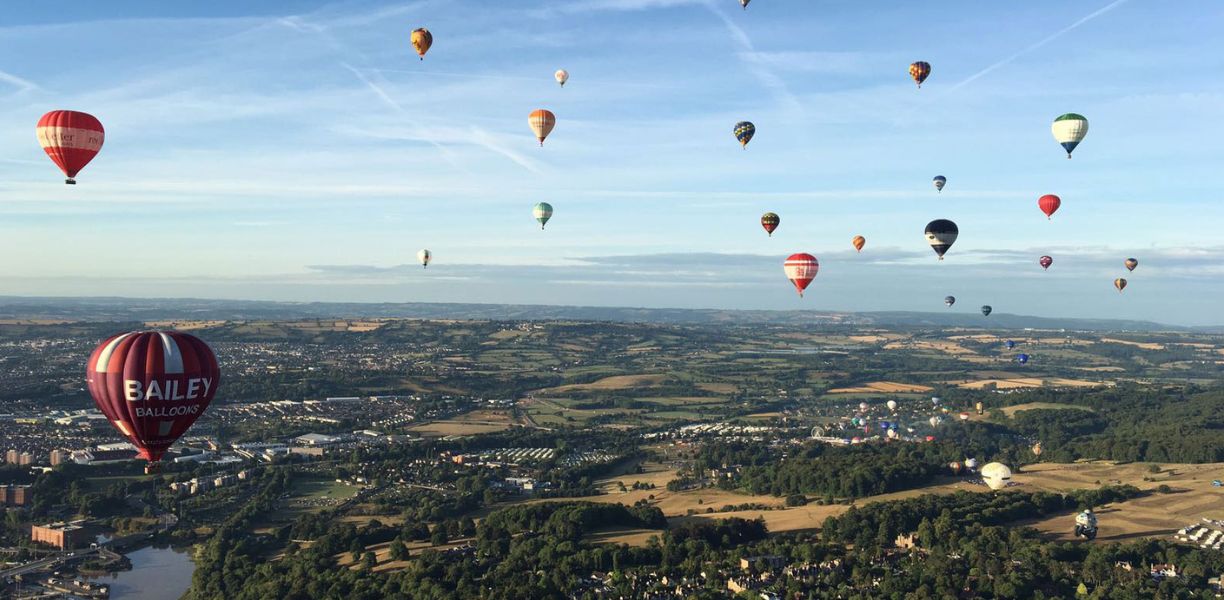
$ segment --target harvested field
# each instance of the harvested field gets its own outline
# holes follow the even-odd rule
[[[889,382],[871,382],[858,387],[846,388],[837,388],[829,390],[825,393],[832,394],[855,393],[919,393],[932,391],[933,388],[923,385],[908,384]]]

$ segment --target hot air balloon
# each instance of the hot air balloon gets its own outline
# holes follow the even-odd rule
[[[1005,488],[1010,483],[1012,475],[1011,469],[1002,463],[996,462],[991,462],[981,468],[981,476],[988,487],[992,490],[999,490]]]
[[[984,403],[980,401],[978,401],[975,405],[975,409],[977,413],[977,414],[982,415],[984,411]]]
[[[984,305],[981,307],[981,311],[984,316],[988,316],[992,313],[993,309],[990,305]]]
[[[955,304],[956,300],[955,296],[946,296],[944,300],[945,305],[950,308]]]
[[[553,213],[553,209],[552,205],[546,202],[540,202],[535,205],[533,209],[533,217],[540,223],[542,231]]]
[[[909,73],[911,77],[916,83],[919,89],[929,75],[931,70],[931,66],[929,63],[922,61],[913,62],[909,67]]]
[[[1007,340],[1005,343],[1006,348],[1010,350],[1014,348],[1016,344],[1013,340]]]
[[[1042,454],[1043,450],[1041,442],[1036,442],[1031,448],[1032,453],[1036,456],[1040,456]]]
[[[1090,540],[1095,539],[1098,529],[1098,521],[1096,516],[1091,509],[1086,509],[1077,515],[1075,519],[1075,524],[1074,533],[1076,537],[1081,537]]]
[[[1051,219],[1053,214],[1058,210],[1061,205],[1061,200],[1059,196],[1051,194],[1041,196],[1038,200],[1038,205],[1041,211],[1047,215],[1048,220]]]
[[[941,401],[942,400],[938,397],[932,397],[931,400],[933,406],[938,406]]]
[[[866,412],[868,410],[869,406],[866,402],[860,402],[859,406],[859,410],[862,412]]]
[[[1138,265],[1137,259],[1133,258],[1128,258],[1123,262],[1128,271],[1132,272]]]
[[[569,76],[568,72],[564,69],[558,69],[554,74],[556,81],[563,87],[568,80]]]
[[[894,400],[888,400],[886,403],[887,408],[891,411],[895,411],[898,407],[898,403]]]
[[[746,146],[753,137],[755,133],[755,127],[753,123],[747,121],[743,121],[736,124],[733,129],[734,136],[741,144],[745,150]]]
[[[851,443],[854,444],[858,444],[862,443],[862,439],[861,438],[856,436],[851,439]]]
[[[936,188],[939,193],[945,186],[947,181],[946,176],[939,175],[934,177],[933,182],[934,187]]]
[[[1118,278],[1114,280],[1114,284],[1120,294],[1128,284],[1127,280],[1123,278]]]
[[[426,249],[422,249],[417,253],[417,257],[423,268],[427,268],[432,259],[432,254],[430,250]]]
[[[746,8],[750,2],[752,0],[740,0],[741,5],[744,10],[746,10]]]
[[[953,461],[949,463],[950,470],[955,474],[959,474],[962,468],[961,463],[957,461]]]
[[[942,420],[939,416],[931,416],[928,421],[931,427],[936,427],[941,424]]]
[[[411,43],[422,61],[425,55],[431,47],[433,40],[432,35],[426,28],[418,28],[412,31],[410,38]]]
[[[538,109],[529,114],[529,125],[542,146],[546,137],[551,133],[556,123],[555,115],[551,111],[543,109]]]
[[[977,467],[977,463],[976,459],[971,457],[964,460],[964,466],[968,469],[972,470]]]
[[[939,260],[943,260],[944,255],[957,239],[959,231],[955,223],[946,219],[939,219],[929,222],[925,229],[925,235],[928,242],[939,258]]]
[[[893,424],[891,422],[887,421],[882,421],[880,424],[880,428],[886,430],[893,428]]]
[[[861,250],[864,246],[866,242],[866,238],[860,235],[856,235],[852,240],[852,245],[855,247],[856,251],[861,252]]]
[[[932,442],[936,440],[935,436],[930,435],[928,435],[924,437],[926,442]]]
[[[76,184],[75,177],[99,152],[104,142],[104,128],[98,119],[86,113],[67,110],[56,110],[43,114],[36,127],[36,136],[42,148],[55,164],[60,167],[66,177],[65,184]]]
[[[899,437],[899,436],[898,432],[894,429],[887,429],[886,434],[887,438],[891,439],[895,439]]]
[[[784,272],[794,285],[801,297],[804,291],[818,273],[819,265],[817,258],[809,254],[803,253],[796,253],[788,257],[784,263]]]
[[[774,231],[776,230],[780,223],[780,218],[776,213],[768,212],[761,216],[761,225],[771,237]]]
[[[1067,153],[1067,158],[1071,159],[1071,153],[1084,138],[1088,131],[1088,121],[1081,115],[1074,113],[1068,113],[1060,116],[1053,122],[1051,130],[1056,141],[1063,146]]]
[[[1052,265],[1053,261],[1052,256],[1044,255],[1039,258],[1039,264],[1044,270],[1048,270],[1048,268]]]
[[[961,421],[966,421],[970,418],[970,414],[967,412],[962,412],[958,415]]]
[[[1027,354],[1022,353],[1016,356],[1016,361],[1022,365],[1026,364],[1029,360],[1030,356]]]
[[[93,352],[87,364],[88,389],[98,408],[118,431],[139,450],[139,457],[153,463],[158,462],[169,447],[204,413],[215,396],[220,382],[220,372],[216,357],[207,344],[190,334],[171,331],[143,331],[115,335],[102,342]]]

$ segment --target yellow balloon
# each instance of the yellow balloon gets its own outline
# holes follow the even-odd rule
[[[433,40],[432,35],[426,28],[418,28],[411,32],[410,39],[413,46],[422,60],[430,48]]]

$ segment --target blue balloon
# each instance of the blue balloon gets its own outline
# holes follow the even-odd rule
[[[1014,348],[1016,344],[1013,340],[1008,340],[1004,343],[1009,350]]]
[[[1019,364],[1026,364],[1030,358],[1029,355],[1023,353],[1018,355],[1016,359]]]

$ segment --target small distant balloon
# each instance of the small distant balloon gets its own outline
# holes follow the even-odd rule
[[[909,67],[909,73],[911,77],[916,83],[919,89],[931,72],[931,66],[929,63],[922,61],[913,62]]]
[[[558,69],[554,74],[554,76],[559,85],[563,87],[569,78],[569,73],[564,69]]]
[[[1022,353],[1016,356],[1016,361],[1022,365],[1027,364],[1030,358],[1031,357],[1027,354]]]
[[[426,249],[421,249],[417,254],[418,261],[422,264],[423,268],[427,268],[432,259],[432,254],[430,250]]]
[[[992,313],[993,309],[990,305],[984,305],[981,307],[981,311],[984,316],[988,316]]]
[[[1126,279],[1122,278],[1118,278],[1114,280],[1114,285],[1120,294],[1124,290],[1128,283]]]
[[[733,129],[734,136],[741,144],[744,149],[746,149],[746,145],[751,141],[755,133],[755,127],[753,123],[747,121],[743,121],[736,124]]]
[[[856,235],[852,240],[852,244],[856,250],[860,253],[866,242],[866,238],[860,235]]]
[[[529,114],[529,125],[539,141],[540,146],[542,146],[546,137],[551,133],[556,123],[556,117],[551,111],[543,109],[538,109]]]
[[[1048,268],[1052,265],[1053,261],[1052,256],[1044,255],[1039,258],[1039,264],[1044,270],[1048,270]]]
[[[770,212],[765,212],[761,218],[761,225],[766,231],[770,237],[780,224],[780,217],[776,213]]]
[[[788,257],[784,263],[784,271],[787,277],[793,284],[801,297],[806,288],[817,275],[819,268],[818,258],[806,253],[796,253]]]
[[[944,300],[945,305],[950,308],[955,304],[956,300],[955,296],[946,296]]]
[[[886,405],[890,411],[894,411],[898,408],[898,403],[894,400],[887,400]]]
[[[1043,452],[1042,443],[1037,441],[1031,448],[1032,453],[1036,456],[1040,456]]]
[[[410,40],[412,45],[422,60],[432,45],[433,39],[432,34],[426,28],[417,28],[411,32]]]
[[[1136,267],[1138,266],[1139,262],[1136,258],[1128,258],[1123,262],[1128,271],[1133,272]]]
[[[868,410],[869,406],[866,402],[861,402],[859,405],[859,410],[863,412],[865,412]]]
[[[933,182],[934,187],[940,193],[945,186],[948,179],[945,176],[939,175],[934,177]]]
[[[552,205],[546,202],[539,202],[533,208],[533,217],[540,223],[542,231],[553,214],[553,209]]]
[[[1066,150],[1068,159],[1070,159],[1072,152],[1085,137],[1088,131],[1088,122],[1086,118],[1076,113],[1066,113],[1056,118],[1051,127],[1052,133],[1057,142]]]
[[[1005,343],[1006,348],[1010,350],[1014,348],[1016,344],[1013,340],[1007,340]]]
[[[1058,210],[1061,205],[1061,200],[1059,196],[1051,194],[1041,196],[1038,200],[1038,205],[1041,211],[1047,216],[1048,220],[1052,219],[1052,215]]]
[[[741,7],[745,10],[751,1],[752,0],[740,0]]]

